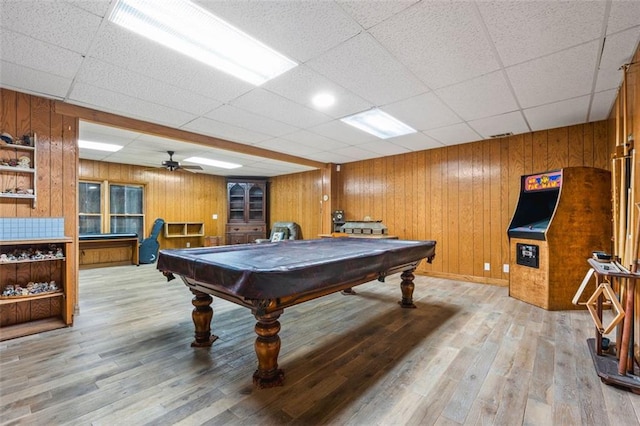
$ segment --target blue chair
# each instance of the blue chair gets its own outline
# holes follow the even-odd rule
[[[154,221],[154,222],[150,236],[146,238],[140,243],[139,252],[139,262],[142,264],[147,264],[154,263],[157,259],[159,248],[159,242],[156,240],[163,227],[165,222],[163,219],[159,218]]]

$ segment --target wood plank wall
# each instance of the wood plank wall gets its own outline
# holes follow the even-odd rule
[[[136,183],[145,185],[145,236],[149,235],[155,218],[161,218],[168,222],[204,222],[206,236],[224,236],[227,213],[225,177],[178,171],[171,172],[161,168],[150,168],[130,165],[87,160],[80,160],[79,180],[108,181],[112,183]],[[161,249],[186,247],[187,241],[193,247],[204,245],[203,237],[175,238],[165,238],[163,230],[158,239]],[[123,260],[118,258],[102,259],[100,263]],[[213,214],[219,215],[217,220],[212,219]],[[119,257],[118,252],[109,255]],[[124,253],[125,259],[131,257]]]
[[[53,109],[53,101],[39,97],[0,88],[0,132],[7,132],[15,137],[30,133],[36,133],[37,137],[37,195],[36,207],[32,208],[31,200],[10,199],[4,198],[0,199],[0,218],[24,217],[65,217],[65,236],[76,239],[78,227],[77,212],[77,179],[78,159],[77,142],[78,120],[55,113]],[[73,304],[77,304],[77,274],[72,274],[67,283],[67,297]],[[73,243],[70,251],[66,255],[72,271],[77,271],[77,243]]]
[[[313,171],[281,176],[270,178],[269,218],[270,224],[277,221],[294,221],[300,225],[303,239],[315,239],[322,231],[323,209],[322,198],[322,169]]]
[[[436,257],[431,265],[423,264],[418,271],[435,275],[504,285],[508,285],[508,275],[503,272],[503,265],[509,263],[509,252],[506,231],[519,196],[521,175],[573,166],[589,166],[610,170],[610,155],[613,148],[609,139],[607,121],[591,123],[523,134],[501,139],[489,140],[358,162],[343,164],[338,175],[338,200],[335,207],[344,210],[347,219],[360,220],[367,216],[375,220],[382,220],[391,233],[405,239],[435,239],[438,243]],[[490,271],[484,271],[484,263],[490,264]]]

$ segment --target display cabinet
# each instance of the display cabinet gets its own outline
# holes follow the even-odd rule
[[[12,338],[66,326],[72,324],[72,297],[68,297],[69,291],[70,264],[65,256],[70,252],[71,239],[59,239],[0,241],[0,341]]]
[[[252,242],[258,239],[266,238],[267,226],[267,211],[268,189],[266,180],[260,179],[251,179],[227,179],[228,211],[226,229],[226,244],[239,244]]]
[[[27,199],[31,200],[32,208],[36,207],[36,135],[26,135],[19,139],[14,139],[10,136],[3,133],[0,142],[0,202],[3,199]]]

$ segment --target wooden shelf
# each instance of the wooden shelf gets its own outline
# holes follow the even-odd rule
[[[200,222],[165,222],[164,227],[164,236],[167,238],[175,238],[198,237],[204,236],[204,223]]]
[[[37,139],[35,132],[31,140],[32,145],[0,144],[0,158],[6,158],[7,156],[12,160],[18,161],[20,157],[28,157],[30,167],[24,167],[4,165],[0,165],[0,185],[2,185],[2,191],[11,188],[29,189],[33,192],[30,194],[0,193],[0,199],[14,199],[12,200],[24,199],[31,200],[31,207],[36,209],[37,181],[36,153]]]
[[[35,300],[62,296],[65,294],[61,291],[57,291],[55,292],[51,292],[39,294],[26,295],[22,296],[4,296],[0,297],[0,305],[4,304]]]
[[[35,169],[34,168],[30,168],[14,166],[0,166],[0,171],[7,171],[19,173],[35,173]]]

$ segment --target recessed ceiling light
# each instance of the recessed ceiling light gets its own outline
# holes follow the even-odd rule
[[[108,18],[112,22],[215,68],[255,85],[259,85],[289,70],[298,64],[195,4],[186,0],[118,0]]]
[[[319,93],[312,98],[312,102],[316,107],[321,108],[326,108],[332,106],[335,102],[335,98],[332,94],[328,93]]]
[[[243,166],[238,164],[209,159],[200,157],[190,157],[183,160],[184,162],[188,162],[205,165],[221,168],[228,169],[233,169],[238,168]]]
[[[385,139],[412,133],[416,133],[416,130],[407,125],[379,109],[376,108],[340,119],[343,122],[380,138]]]
[[[124,147],[115,144],[111,144],[96,142],[82,140],[78,140],[78,145],[80,148],[87,149],[103,151],[114,152],[118,151]]]

